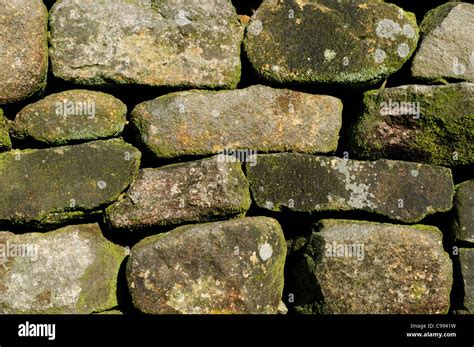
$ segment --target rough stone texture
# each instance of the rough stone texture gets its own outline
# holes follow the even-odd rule
[[[421,43],[414,57],[411,70],[413,76],[432,81],[441,81],[444,79],[451,79],[464,80],[474,82],[474,5],[466,3],[457,3],[451,2],[430,11],[425,17],[421,25],[422,38]]]
[[[278,313],[283,287],[283,271],[286,253],[286,246],[282,229],[276,220],[266,217],[253,217],[221,222],[183,226],[164,234],[148,237],[133,247],[127,265],[127,278],[134,305],[142,312],[156,314],[166,313],[199,314],[238,313],[243,314]]]
[[[97,141],[79,145],[58,147],[53,149],[27,150],[14,150],[0,154],[0,203],[0,221],[18,224],[32,224],[36,226],[44,226],[55,224],[82,217],[107,204],[114,202],[117,198],[129,185],[137,174],[140,160],[140,152],[130,145],[118,139],[103,141]]]
[[[240,78],[240,45],[244,34],[231,0],[208,0],[204,1],[184,0],[178,2],[167,0],[63,0],[57,2],[51,11],[50,19],[51,35],[51,53],[53,73],[57,77],[80,84],[93,85],[120,84],[135,84],[155,86],[228,88],[235,87]]]
[[[295,304],[299,313],[365,314],[423,314],[446,313],[449,307],[449,300],[452,283],[452,264],[448,254],[444,252],[442,244],[442,234],[436,227],[420,225],[410,226],[343,220],[321,220],[320,225],[320,232],[314,232],[299,266],[295,270],[300,281],[300,288],[295,294]]]
[[[474,162],[474,84],[466,82],[441,86],[410,85],[366,92],[364,96],[364,113],[355,124],[353,149],[358,156],[371,159],[388,158],[452,166],[466,165]]]
[[[382,160],[367,162],[330,157],[323,157],[300,154],[281,153],[277,154],[258,155],[256,166],[247,165],[247,173],[253,199],[259,207],[274,211],[289,210],[303,212],[361,210],[375,213],[386,216],[392,219],[407,222],[415,222],[434,212],[451,210],[454,186],[451,171],[446,168],[400,161]]]
[[[463,305],[464,303],[464,308],[468,310],[470,314],[474,314],[474,249],[460,249],[459,256],[461,267],[461,271],[463,279],[464,285],[464,298]]]
[[[48,14],[45,6],[41,0],[0,0],[0,104],[12,103],[26,98],[43,89],[45,85],[48,65],[47,22]]]
[[[17,114],[13,128],[13,136],[22,139],[30,139],[50,145],[63,145],[74,141],[102,139],[117,136],[122,132],[126,122],[127,107],[119,100],[108,94],[93,91],[81,90],[72,90],[50,95],[39,101],[24,108]]]
[[[339,99],[329,96],[315,95],[257,85],[245,89],[215,92],[209,91],[192,91],[173,93],[138,105],[132,113],[132,121],[139,138],[149,150],[159,157],[170,158],[182,155],[206,155],[229,149],[249,149],[261,152],[290,151],[309,153],[322,153],[336,151],[342,119],[342,104]]]
[[[398,70],[414,51],[418,40],[418,29],[415,16],[394,5],[376,1],[290,0],[286,1],[266,0],[254,14],[247,28],[244,42],[245,50],[253,67],[260,76],[270,81],[278,83],[305,84],[315,83],[322,84],[343,84],[347,86],[362,86],[376,83]]]
[[[117,305],[116,288],[116,282],[120,266],[126,255],[125,249],[110,242],[104,238],[98,224],[86,224],[69,226],[46,233],[30,233],[19,235],[15,235],[9,232],[0,232],[0,243],[2,271],[0,273],[0,312],[12,314],[79,314],[90,313],[113,308]]]
[[[222,155],[203,160],[171,165],[155,169],[142,169],[137,179],[126,193],[122,200],[106,208],[106,219],[113,228],[137,229],[159,225],[173,225],[194,222],[206,221],[241,215],[247,211],[251,203],[249,185],[241,168],[241,164],[233,157]]]
[[[11,142],[9,134],[9,128],[7,124],[6,118],[4,117],[2,109],[0,109],[0,151],[2,151],[10,149],[12,145]]]
[[[455,239],[459,241],[465,241],[474,243],[474,180],[470,180],[462,183],[456,186],[456,193],[454,197],[454,203],[453,216],[454,214],[452,229]]]

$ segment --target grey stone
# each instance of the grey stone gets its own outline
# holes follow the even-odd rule
[[[470,314],[474,314],[474,249],[460,249],[459,255],[461,267],[461,271],[464,285],[464,298],[463,302],[464,306]]]
[[[474,180],[470,180],[462,183],[456,186],[456,193],[454,197],[454,202],[452,230],[455,238],[458,241],[464,241],[474,243]]]

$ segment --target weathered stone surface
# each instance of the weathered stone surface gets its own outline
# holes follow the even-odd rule
[[[12,314],[59,314],[70,313],[79,314],[90,313],[110,309],[117,306],[116,288],[117,278],[120,266],[126,255],[125,249],[108,241],[103,236],[98,224],[86,224],[69,226],[46,233],[28,233],[20,235],[15,235],[9,232],[0,232],[0,260],[2,267],[0,274],[0,312]]]
[[[300,281],[298,292],[295,292],[295,304],[299,313],[370,314],[423,314],[446,313],[450,303],[449,299],[452,283],[452,264],[448,254],[444,252],[442,244],[442,234],[436,227],[420,225],[410,226],[343,220],[322,220],[319,225],[320,231],[313,233],[299,265],[295,270]]]
[[[462,183],[456,186],[456,193],[454,197],[454,207],[453,212],[454,218],[452,226],[452,229],[455,239],[459,241],[465,241],[474,243],[474,180],[470,180]]]
[[[388,158],[451,166],[466,165],[474,162],[474,84],[465,82],[441,86],[410,85],[366,92],[364,98],[364,113],[357,121],[354,128],[354,150],[358,156],[371,159]]]
[[[137,229],[161,225],[170,225],[213,220],[242,215],[247,211],[251,203],[248,183],[242,170],[241,165],[235,158],[223,155],[202,160],[171,165],[155,169],[141,169],[137,179],[126,193],[122,199],[106,209],[106,220],[113,228],[126,229]]]
[[[463,303],[465,308],[470,312],[468,313],[474,314],[474,249],[460,249],[459,255],[461,267],[461,271],[464,284],[464,299]]]
[[[134,305],[141,311],[154,314],[169,313],[196,314],[239,313],[278,313],[283,287],[283,273],[286,251],[285,239],[281,228],[276,220],[266,217],[251,217],[222,222],[182,226],[167,233],[146,238],[133,247],[127,265],[127,278]]]
[[[474,82],[474,4],[460,3],[450,2],[428,12],[421,25],[422,39],[419,48],[414,57],[411,70],[413,76],[433,81],[441,81],[444,79],[451,79],[464,80]]]
[[[280,153],[282,154],[257,155],[257,164],[253,166],[247,165],[247,176],[249,180],[252,196],[258,206],[273,211],[280,211],[284,209],[304,212],[361,210],[386,216],[392,219],[407,222],[417,222],[425,216],[440,211],[447,211],[451,209],[454,188],[451,172],[448,168],[399,161],[383,160],[367,162],[330,157],[323,157],[300,154]]]
[[[125,104],[111,95],[95,91],[79,90],[71,90],[50,95],[43,99],[22,109],[16,116],[13,128],[13,136],[22,139],[30,139],[50,145],[60,145],[69,143],[74,141],[102,139],[117,136],[123,131],[126,121],[127,108]]]
[[[9,130],[5,117],[4,117],[2,109],[0,109],[0,151],[6,150],[10,149],[12,145],[11,142],[9,134]]]
[[[47,22],[48,14],[45,6],[41,0],[0,0],[0,104],[16,102],[32,95],[45,87],[48,64]]]
[[[352,86],[362,86],[376,83],[398,70],[409,58],[416,47],[418,36],[418,29],[415,16],[394,5],[374,0],[358,1],[310,0],[265,0],[253,16],[250,23],[247,27],[244,47],[251,64],[260,76],[270,81],[278,83],[307,84],[342,84]]]
[[[209,91],[189,91],[170,94],[138,105],[132,112],[132,121],[139,138],[149,150],[159,157],[170,158],[182,155],[206,155],[220,152],[226,149],[249,149],[261,152],[290,151],[309,153],[322,153],[336,150],[341,126],[342,104],[339,99],[329,96],[315,95],[257,85],[245,89],[215,92]]]
[[[207,87],[216,88],[235,87],[240,78],[240,46],[243,35],[243,29],[230,0],[201,1],[185,0],[178,2],[167,0],[60,0],[52,8],[50,17],[52,66],[54,75],[63,79],[86,85],[129,84],[176,87]]]
[[[18,224],[32,224],[38,226],[60,223],[69,220],[79,218],[107,204],[114,202],[118,197],[129,185],[137,174],[140,160],[140,152],[130,145],[118,139],[103,141],[97,141],[78,145],[36,150],[14,150],[0,154],[0,222],[6,222]]]

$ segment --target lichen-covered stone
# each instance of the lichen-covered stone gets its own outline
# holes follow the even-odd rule
[[[253,199],[259,207],[274,211],[288,210],[302,212],[359,210],[376,213],[397,221],[414,222],[421,220],[424,216],[440,211],[449,211],[452,206],[452,197],[454,189],[451,171],[446,168],[400,161],[384,160],[369,162],[342,159],[335,157],[324,157],[301,154],[282,153],[257,155],[257,164],[253,166],[247,165],[247,174]]]
[[[461,272],[463,280],[464,287],[464,297],[463,304],[465,309],[467,309],[470,314],[474,314],[474,249],[460,249],[459,256],[460,263],[461,267]]]
[[[409,85],[366,92],[364,96],[364,113],[357,121],[353,130],[353,150],[358,156],[370,159],[387,158],[421,162],[437,165],[456,166],[474,163],[474,84],[466,82],[441,86]]]
[[[182,155],[206,155],[229,149],[248,149],[261,152],[291,151],[309,153],[324,153],[336,150],[341,126],[342,104],[339,99],[329,96],[315,95],[258,85],[238,90],[214,92],[210,91],[189,91],[170,94],[138,105],[132,112],[132,121],[138,137],[150,151],[159,157],[170,158]]]
[[[170,165],[155,169],[141,169],[137,179],[126,193],[122,199],[106,209],[106,219],[112,228],[125,229],[137,229],[161,225],[174,225],[192,222],[208,221],[242,215],[247,211],[251,203],[248,183],[242,170],[241,165],[235,158],[222,155],[198,161]]]
[[[118,197],[130,184],[138,173],[140,157],[140,152],[130,145],[118,139],[103,141],[96,141],[77,145],[35,150],[14,150],[0,154],[0,222],[5,222],[17,224],[31,224],[37,226],[46,226],[80,218],[99,209],[104,205],[114,202]]]
[[[43,233],[29,233],[18,235],[8,232],[0,232],[0,262],[2,266],[0,273],[0,312],[10,314],[80,314],[96,312],[113,308],[117,305],[117,278],[120,266],[126,255],[125,248],[115,245],[104,238],[98,224],[85,224],[68,226],[51,232]]]
[[[244,314],[275,313],[279,311],[283,287],[283,271],[286,253],[286,246],[282,229],[276,220],[266,217],[253,217],[220,222],[183,226],[166,233],[146,238],[133,247],[127,265],[127,279],[134,306],[145,313],[158,314],[218,314],[233,313]]]
[[[45,85],[48,65],[47,21],[48,15],[46,7],[41,0],[0,0],[0,104],[17,102],[30,96],[43,89]]]
[[[470,180],[462,183],[456,186],[456,193],[454,197],[454,202],[452,230],[455,238],[458,241],[464,241],[474,243],[474,180]]]
[[[460,2],[450,2],[442,5],[428,12],[421,25],[422,39],[419,47],[414,57],[411,69],[413,76],[427,80],[437,82],[447,79],[463,80],[474,82],[474,5]]]
[[[127,106],[111,95],[95,91],[79,90],[70,90],[50,95],[43,99],[22,109],[17,115],[12,130],[14,137],[21,139],[30,139],[50,145],[62,145],[76,141],[92,140],[108,138],[120,135],[126,123]]]
[[[50,13],[52,71],[55,76],[73,82],[86,85],[136,84],[153,86],[227,88],[235,87],[240,78],[240,46],[243,35],[243,29],[230,0],[197,1],[193,0],[173,1],[167,0],[62,0],[56,2]]]
[[[10,149],[12,145],[11,140],[9,134],[9,128],[7,124],[7,122],[3,114],[3,112],[1,108],[0,111],[0,151],[2,151]]]
[[[436,227],[420,225],[410,226],[343,220],[321,220],[318,233],[314,231],[298,266],[294,270],[299,281],[294,294],[297,313],[356,314],[426,314],[445,313],[449,310],[453,271],[449,255],[443,251],[442,234]]]
[[[265,0],[255,13],[246,29],[244,47],[251,64],[261,77],[274,83],[309,84],[326,84],[352,86],[362,86],[377,83],[399,69],[409,58],[416,47],[418,39],[418,29],[415,16],[394,5],[374,0],[339,1],[329,0]]]

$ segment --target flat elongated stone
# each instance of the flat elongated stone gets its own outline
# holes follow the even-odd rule
[[[407,222],[417,222],[425,216],[439,211],[447,211],[451,209],[454,186],[450,169],[400,161],[382,160],[367,162],[330,157],[323,157],[300,154],[281,153],[283,154],[257,155],[257,164],[253,166],[247,165],[247,174],[253,199],[259,207],[274,211],[288,210],[304,212],[361,210],[386,216],[392,219]]]
[[[266,217],[251,217],[222,222],[182,226],[167,233],[145,238],[133,247],[127,265],[127,278],[134,306],[145,313],[158,314],[166,313],[199,314],[238,313],[242,314],[277,313],[281,299],[283,287],[283,270],[286,253],[286,246],[282,229],[276,220]]]
[[[244,32],[230,0],[197,1],[193,0],[174,1],[168,0],[58,0],[50,13],[52,70],[55,76],[73,82],[86,85],[133,84],[154,86],[226,88],[235,87],[240,78],[240,46]]]
[[[386,158],[406,160],[441,165],[453,166],[466,165],[474,162],[474,84],[466,82],[441,86],[410,85],[386,89],[369,91],[364,94],[364,113],[357,121],[354,128],[354,151],[358,156],[371,159]]]
[[[189,91],[170,94],[138,105],[132,112],[132,122],[139,138],[149,150],[159,157],[170,158],[182,155],[206,155],[229,149],[249,149],[260,152],[291,151],[309,153],[323,153],[336,151],[342,119],[342,104],[339,99],[329,96],[314,95],[282,89],[278,89],[257,85],[245,89],[215,92],[209,91]]]
[[[76,141],[93,140],[113,137],[121,134],[126,123],[127,106],[111,95],[95,91],[79,90],[71,90],[50,95],[43,99],[22,109],[16,116],[12,134],[19,139],[30,139],[50,145],[61,145]]]
[[[466,3],[457,3],[451,2],[440,6],[427,13],[421,25],[422,37],[420,45],[414,57],[411,70],[413,76],[432,81],[439,81],[445,79],[451,79],[464,80],[474,82],[474,5]]]
[[[96,312],[109,309],[117,306],[116,285],[120,266],[126,255],[125,248],[115,245],[104,238],[98,224],[85,224],[68,226],[51,232],[43,233],[28,233],[20,235],[15,235],[9,232],[0,232],[0,260],[2,267],[0,274],[0,312],[11,314],[80,314]]]
[[[45,87],[48,67],[47,9],[41,0],[0,0],[0,104],[13,103],[21,100],[34,94]]]
[[[357,87],[377,83],[399,69],[409,58],[416,47],[418,36],[418,29],[415,16],[394,5],[374,0],[360,1],[308,0],[265,0],[255,13],[246,29],[244,48],[253,67],[262,78],[275,83],[308,84],[330,84]]]
[[[459,256],[460,257],[461,271],[464,284],[464,298],[463,302],[464,306],[468,311],[469,313],[474,314],[474,249],[460,249]]]
[[[436,227],[420,225],[410,226],[343,220],[321,220],[318,233],[314,231],[299,265],[295,270],[300,282],[298,292],[294,292],[296,309],[301,313],[361,314],[426,314],[445,313],[449,310],[452,281],[452,264],[448,254],[443,251],[442,234]]]
[[[211,158],[197,161],[171,165],[155,169],[142,169],[137,179],[126,193],[123,199],[110,206],[106,210],[106,219],[113,228],[136,229],[160,225],[171,225],[212,220],[242,215],[247,211],[251,203],[249,185],[241,168],[241,164],[234,157],[224,156],[216,156]]]
[[[11,142],[9,134],[9,130],[5,117],[3,116],[3,112],[1,108],[0,110],[0,151],[6,150],[10,149],[12,145]]]
[[[18,224],[32,224],[38,226],[54,224],[82,217],[117,199],[121,192],[128,187],[138,172],[140,157],[140,152],[130,145],[118,139],[103,141],[97,141],[79,145],[58,147],[51,149],[29,150],[14,150],[0,154],[0,222],[6,222]]]
[[[465,241],[474,243],[474,180],[470,180],[462,183],[456,186],[456,193],[454,197],[454,202],[452,230],[455,238],[458,241]]]

